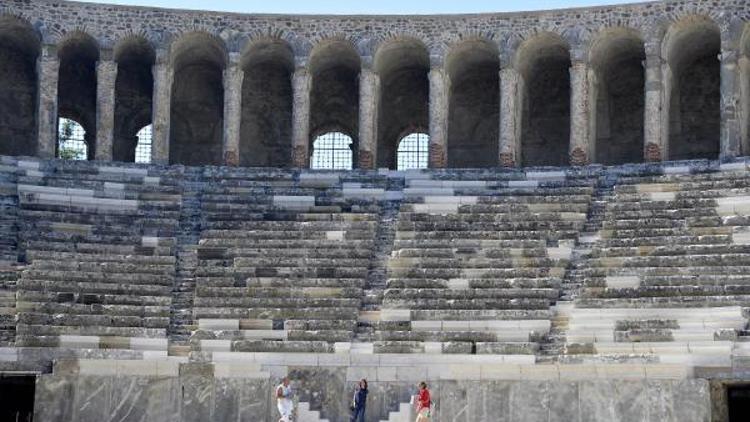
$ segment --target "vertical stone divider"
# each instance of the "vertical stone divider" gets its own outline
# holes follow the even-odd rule
[[[37,107],[38,143],[36,152],[38,157],[45,159],[54,158],[56,149],[57,134],[58,98],[58,88],[59,70],[60,62],[53,46],[44,46],[37,61],[38,88],[37,91]]]
[[[429,73],[429,132],[430,136],[429,145],[429,168],[445,168],[447,165],[447,144],[449,108],[450,80],[442,66],[433,66]]]
[[[736,50],[730,47],[722,46],[722,51],[719,57],[720,61],[720,88],[721,96],[720,105],[721,109],[720,114],[721,123],[720,136],[720,159],[726,159],[735,157],[742,154],[741,147],[741,136],[739,115],[740,101],[738,54]]]
[[[646,58],[644,62],[645,72],[644,127],[644,161],[649,162],[657,162],[663,160],[665,151],[662,127],[662,122],[666,121],[663,117],[664,110],[663,106],[664,94],[664,86],[662,78],[662,69],[664,64],[658,50],[660,44],[653,42],[647,42],[645,47],[646,51]]]
[[[591,123],[592,115],[591,93],[592,89],[593,71],[586,62],[582,60],[574,60],[571,65],[570,72],[570,99],[571,103],[570,110],[570,143],[569,147],[570,165],[577,166],[585,165],[590,163],[592,150],[591,131],[592,127]]]
[[[372,169],[376,167],[377,133],[378,117],[380,97],[380,78],[378,74],[373,71],[369,62],[366,66],[363,60],[363,66],[360,73],[359,82],[359,168],[364,169]]]
[[[153,126],[152,141],[152,163],[159,164],[167,164],[169,161],[169,148],[171,103],[172,87],[174,76],[174,70],[169,62],[167,51],[161,50],[157,50],[156,61],[152,69],[154,85],[153,90],[153,101],[152,122]]]
[[[739,107],[738,112],[740,140],[740,155],[746,155],[750,153],[750,90],[750,58],[744,53],[738,58],[738,75]]]
[[[240,54],[234,52],[230,54],[230,59],[227,67],[224,71],[223,77],[224,91],[224,109],[223,154],[224,164],[230,166],[235,166],[239,165],[239,154],[241,113],[242,89],[244,74],[240,61]]]
[[[113,60],[111,51],[107,50],[100,53],[100,60],[96,63],[97,91],[96,122],[95,159],[102,161],[112,161],[113,151],[114,114],[115,106],[115,90],[118,68],[117,63]]]
[[[500,83],[500,110],[499,133],[499,162],[500,166],[509,168],[518,166],[521,162],[519,154],[520,152],[521,130],[522,126],[522,101],[523,81],[519,72],[511,66],[505,66],[499,71]]]
[[[303,66],[298,66],[294,72],[292,79],[293,105],[293,119],[292,136],[293,140],[292,159],[292,166],[299,168],[309,168],[310,120],[310,96],[312,85],[312,76],[307,68]]]

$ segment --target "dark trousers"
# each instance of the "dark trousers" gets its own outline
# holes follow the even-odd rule
[[[362,406],[362,407],[354,409],[353,414],[351,420],[351,422],[364,422],[365,420],[365,406]]]

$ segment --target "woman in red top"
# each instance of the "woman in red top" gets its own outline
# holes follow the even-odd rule
[[[419,392],[416,398],[416,407],[417,415],[416,422],[429,422],[431,415],[431,396],[429,391],[425,382],[421,382],[419,385]]]

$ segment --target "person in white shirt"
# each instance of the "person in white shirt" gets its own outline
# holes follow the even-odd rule
[[[284,377],[281,384],[276,389],[277,408],[281,416],[280,422],[291,422],[294,409],[294,404],[292,398],[292,394],[293,394],[288,377]]]

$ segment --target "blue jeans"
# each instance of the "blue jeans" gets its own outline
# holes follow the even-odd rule
[[[355,408],[351,419],[351,422],[364,422],[365,420],[365,406],[363,406],[359,408]]]

